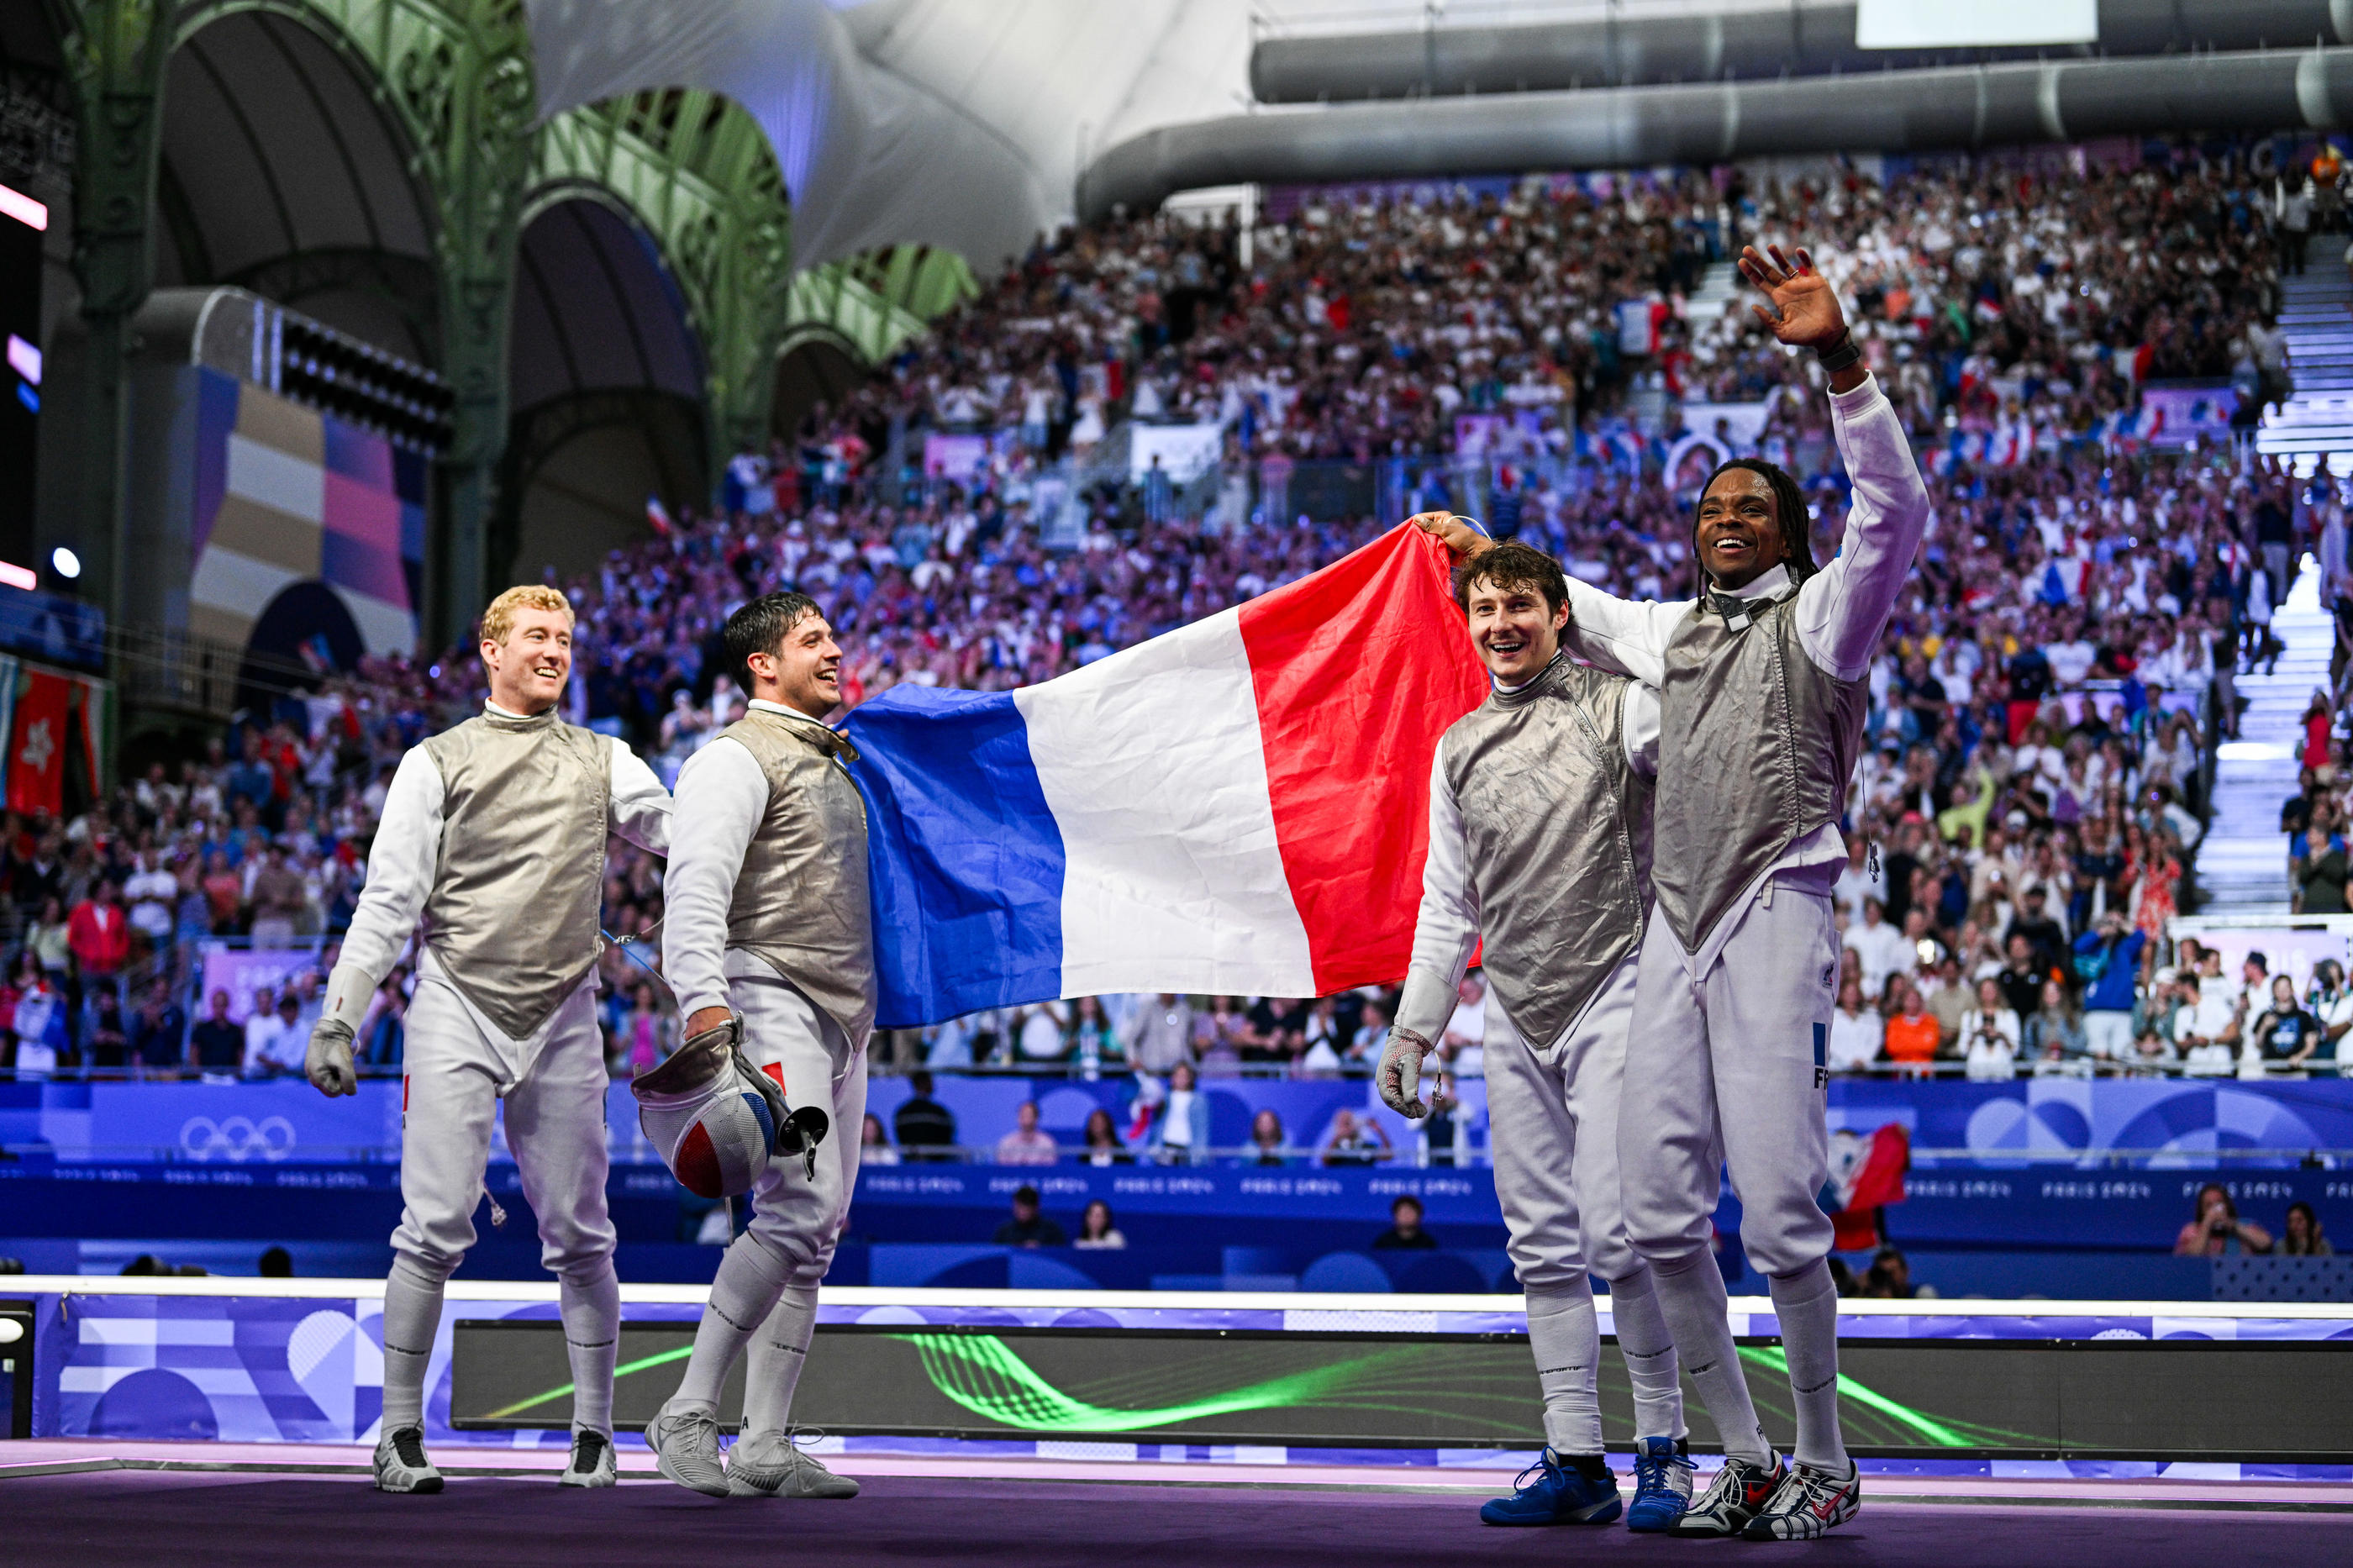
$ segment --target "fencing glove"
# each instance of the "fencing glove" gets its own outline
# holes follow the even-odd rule
[[[356,1096],[356,1079],[353,1045],[354,1034],[351,1024],[331,1016],[322,1016],[315,1025],[306,1050],[305,1074],[311,1083],[328,1097]]]
[[[1419,1099],[1419,1088],[1424,1058],[1436,1048],[1430,1041],[1414,1031],[1393,1026],[1377,1070],[1377,1082],[1381,1099],[1389,1109],[1413,1121],[1429,1115],[1432,1108]]]

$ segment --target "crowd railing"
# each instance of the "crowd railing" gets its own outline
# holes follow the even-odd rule
[[[1883,1060],[1827,1069],[1831,1079],[2015,1081],[2031,1078],[2129,1079],[2284,1082],[2353,1076],[2353,1060],[2315,1059],[2299,1066],[2273,1062],[2235,1064],[2227,1069],[2126,1058],[2070,1058],[2058,1060],[2017,1059],[2007,1073],[1975,1073],[1962,1058],[1940,1057],[1925,1062]],[[185,1060],[100,1066],[74,1062],[21,1070],[9,1062],[0,1047],[0,1081],[74,1083],[206,1082],[222,1084],[302,1081],[300,1070],[206,1070]],[[1089,1082],[1134,1077],[1166,1078],[1166,1073],[1145,1074],[1125,1064],[1107,1061],[1092,1068],[1060,1061],[941,1065],[876,1058],[870,1061],[870,1075],[878,1079],[926,1073],[936,1079],[1015,1079],[1045,1082]],[[1349,1063],[1337,1071],[1302,1071],[1282,1063],[1245,1063],[1231,1067],[1196,1066],[1197,1078],[1206,1087],[1226,1081],[1366,1082],[1375,1075],[1372,1065]],[[361,1080],[393,1081],[402,1077],[402,1065],[396,1061],[355,1063]]]
[[[1005,1158],[995,1144],[905,1145],[887,1142],[861,1149],[862,1169],[931,1165],[987,1168],[1018,1178],[1022,1173],[1125,1168],[1267,1168],[1353,1170],[1491,1169],[1493,1152],[1482,1143],[1462,1148],[1400,1142],[1385,1149],[1338,1152],[1286,1144],[1271,1152],[1252,1144],[1186,1151],[1146,1143],[1125,1144],[1102,1157],[1078,1143],[1059,1142],[1051,1157]],[[1909,1168],[2043,1167],[2057,1169],[2204,1169],[2217,1166],[2353,1170],[2353,1148],[2317,1146],[2230,1147],[2189,1152],[2172,1148],[2006,1149],[1912,1147]],[[259,1146],[244,1149],[173,1142],[77,1145],[68,1159],[42,1142],[0,1142],[0,1163],[51,1162],[86,1168],[117,1165],[253,1166],[397,1166],[396,1145],[303,1143],[297,1157]],[[512,1163],[503,1150],[492,1163]]]

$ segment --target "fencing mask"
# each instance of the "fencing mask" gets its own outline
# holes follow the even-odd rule
[[[829,1129],[827,1116],[816,1107],[790,1108],[779,1085],[753,1068],[741,1050],[742,1018],[732,1015],[726,1023],[691,1037],[668,1059],[633,1079],[630,1088],[639,1103],[640,1127],[679,1182],[699,1196],[714,1199],[749,1193],[775,1158],[799,1153],[813,1172],[817,1148]]]

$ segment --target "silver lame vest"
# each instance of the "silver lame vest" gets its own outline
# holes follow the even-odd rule
[[[1562,659],[1517,692],[1497,692],[1447,731],[1442,744],[1446,777],[1463,823],[1470,880],[1479,904],[1484,971],[1505,1016],[1531,1047],[1542,1051],[1573,1024],[1609,974],[1638,949],[1648,911],[1652,790],[1628,763],[1622,731],[1627,679]]]
[[[1697,952],[1739,897],[1799,839],[1841,818],[1866,720],[1867,683],[1840,679],[1816,666],[1799,642],[1794,595],[1758,609],[1746,630],[1730,630],[1721,615],[1696,606],[1674,630],[1665,649],[1656,824],[1655,891],[1659,906],[1685,952]]]
[[[612,741],[558,721],[552,711],[529,719],[481,714],[422,742],[444,783],[445,801],[437,873],[425,907],[425,941],[452,984],[499,1030],[515,1040],[528,1038],[593,971],[598,953],[600,906],[607,840]]]
[[[739,871],[728,916],[728,947],[751,952],[830,1016],[854,1042],[865,1039],[876,1013],[876,989],[864,802],[839,761],[848,743],[820,724],[756,709],[722,732],[752,753],[768,782],[768,802]]]

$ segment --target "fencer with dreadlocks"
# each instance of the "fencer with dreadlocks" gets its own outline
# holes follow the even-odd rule
[[[798,593],[772,593],[742,606],[723,627],[723,649],[751,698],[747,713],[689,761],[677,782],[677,825],[665,884],[665,970],[687,1016],[685,1058],[703,1041],[724,1040],[807,1117],[817,1107],[828,1112],[831,1136],[808,1139],[804,1157],[759,1162],[751,1224],[723,1257],[681,1386],[648,1432],[663,1475],[710,1496],[852,1498],[860,1489],[793,1445],[788,1435],[789,1408],[814,1331],[818,1289],[846,1221],[856,1174],[876,990],[863,804],[844,766],[857,752],[821,720],[839,704],[840,650],[816,604]],[[722,1460],[716,1426],[719,1393],[733,1364],[749,1347],[742,1437]]]
[[[541,1239],[543,1264],[560,1278],[559,1305],[575,1385],[572,1458],[559,1479],[573,1488],[614,1486],[610,1411],[620,1309],[607,1204],[606,1071],[595,998],[606,847],[614,833],[658,855],[667,851],[671,801],[650,769],[622,742],[561,721],[554,711],[572,668],[573,609],[557,590],[527,584],[499,595],[483,615],[480,649],[491,688],[485,711],[408,751],[395,773],[368,858],[366,880],[308,1048],[307,1077],[327,1095],[356,1093],[352,1042],[372,996],[423,921],[415,994],[405,1018],[400,1220],[384,1302],[383,1417],[374,1463],[376,1488],[392,1492],[439,1492],[443,1480],[423,1448],[424,1385],[448,1279],[472,1244],[494,1121],[500,1114]]]
[[[1572,661],[1559,648],[1568,592],[1557,563],[1526,545],[1502,544],[1457,569],[1455,589],[1473,646],[1493,681],[1491,696],[1440,737],[1430,783],[1430,840],[1411,963],[1377,1082],[1384,1100],[1402,1115],[1426,1114],[1417,1092],[1424,1058],[1447,1019],[1473,948],[1482,946],[1487,980],[1485,1068],[1494,1174],[1543,1391],[1546,1448],[1513,1495],[1486,1502],[1481,1518],[1495,1525],[1608,1524],[1622,1512],[1615,1478],[1605,1461],[1597,1381],[1599,1344],[1591,1273],[1605,1279],[1635,1398],[1637,1493],[1626,1517],[1630,1529],[1662,1531],[1683,1513],[1692,1486],[1674,1350],[1645,1265],[1629,1247],[1620,1203],[1617,1119],[1641,935],[1647,910],[1659,709],[1651,688]]]
[[[1578,656],[1659,688],[1662,717],[1653,871],[1656,899],[1640,956],[1630,1062],[1620,1106],[1621,1176],[1630,1240],[1651,1266],[1680,1357],[1716,1422],[1728,1461],[1673,1531],[1783,1541],[1818,1536],[1854,1515],[1860,1479],[1841,1439],[1837,1405],[1837,1299],[1826,1262],[1833,1231],[1816,1197],[1826,1181],[1825,1049],[1838,968],[1831,887],[1846,855],[1840,825],[1865,720],[1868,664],[1927,528],[1930,503],[1900,420],[1862,363],[1832,291],[1806,254],[1748,249],[1739,265],[1772,304],[1757,311],[1783,343],[1814,349],[1827,373],[1834,437],[1853,489],[1838,557],[1816,568],[1803,496],[1788,474],[1753,458],[1725,464],[1702,490],[1694,539],[1705,592],[1695,603],[1629,604],[1572,579],[1567,645]],[[1798,1416],[1793,1466],[1778,1460],[1757,1423],[1729,1331],[1725,1288],[1709,1247],[1724,1163],[1743,1203],[1742,1244],[1769,1281]],[[1476,550],[1478,537],[1457,521],[1426,521],[1458,548]]]

